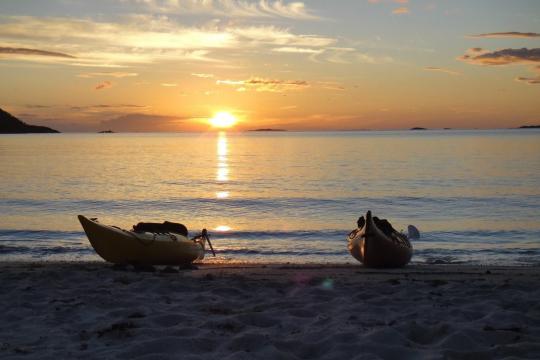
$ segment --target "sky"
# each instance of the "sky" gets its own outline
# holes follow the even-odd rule
[[[229,113],[238,120],[235,129],[277,128],[291,130],[338,130],[430,128],[504,128],[540,123],[540,0],[321,0],[297,1],[273,0],[0,0],[0,107],[28,123],[49,126],[61,131],[92,132],[103,130],[126,131],[210,131],[209,120],[220,112]]]

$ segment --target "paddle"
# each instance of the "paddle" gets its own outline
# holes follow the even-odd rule
[[[207,240],[214,257],[216,256],[215,252],[212,245],[206,229],[203,229],[202,232],[201,236],[202,236]]]
[[[420,233],[418,229],[413,225],[408,225],[408,238],[411,239],[419,239],[420,237]]]

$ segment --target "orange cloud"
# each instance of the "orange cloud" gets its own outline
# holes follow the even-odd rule
[[[95,87],[95,90],[99,90],[106,89],[112,87],[113,84],[109,81],[105,81],[99,84]]]
[[[393,10],[392,13],[395,14],[401,15],[402,14],[406,14],[410,13],[409,9],[406,7],[401,7]]]
[[[540,72],[540,48],[527,49],[529,48],[513,49],[509,48],[495,51],[490,51],[479,48],[471,48],[463,55],[457,59],[471,64],[487,66],[496,66],[511,65],[515,64],[520,65],[535,65],[531,70],[535,72]],[[535,77],[517,77],[516,80],[530,84],[540,84],[540,76]]]

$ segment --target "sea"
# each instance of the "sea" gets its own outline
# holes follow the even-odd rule
[[[357,218],[370,210],[378,217],[388,219],[396,229],[405,231],[410,223],[420,230],[421,238],[413,240],[413,264],[540,265],[540,131],[532,129],[490,130],[303,132],[256,132],[65,134],[0,135],[0,261],[102,261],[92,248],[77,219],[79,214],[127,229],[142,221],[156,222],[171,221],[186,224],[192,236],[207,228],[216,252],[216,258],[207,253],[204,261],[211,262],[359,264],[347,251],[347,234],[356,227]]]

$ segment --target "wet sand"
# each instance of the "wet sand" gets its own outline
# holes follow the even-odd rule
[[[360,265],[273,265],[214,264],[199,265],[197,269],[181,270],[159,267],[153,272],[136,271],[132,268],[118,269],[104,262],[66,263],[1,263],[0,359],[57,359],[61,358],[102,359],[436,359],[492,359],[497,358],[540,359],[540,267],[488,267],[452,265],[416,266],[390,270],[365,269]]]

